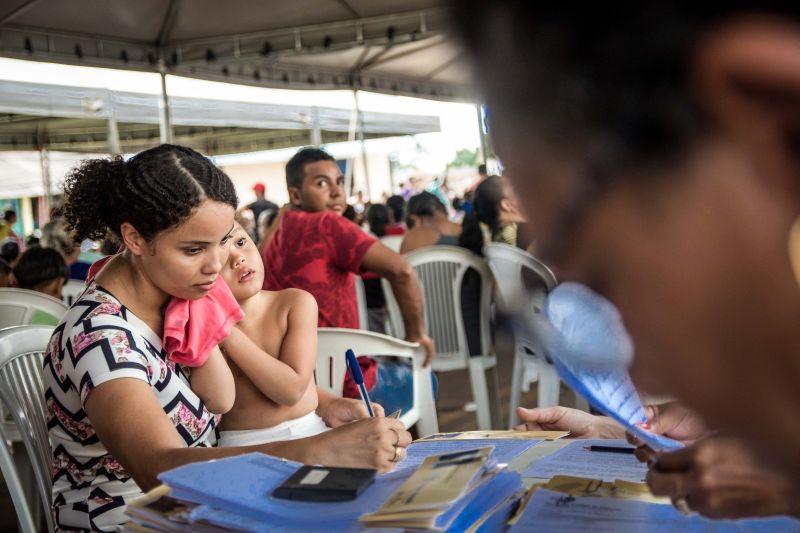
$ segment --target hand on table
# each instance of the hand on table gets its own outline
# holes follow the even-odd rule
[[[624,434],[622,427],[608,417],[593,415],[582,411],[561,406],[527,409],[520,406],[517,410],[517,414],[523,423],[513,428],[518,431],[569,431],[572,438],[584,439],[605,438],[623,438]]]
[[[711,518],[737,518],[787,514],[800,515],[800,488],[787,477],[760,465],[751,451],[737,439],[729,436],[716,435],[701,439],[681,450],[658,454],[647,476],[647,482],[654,495],[670,497],[675,503],[681,500],[691,509]]]

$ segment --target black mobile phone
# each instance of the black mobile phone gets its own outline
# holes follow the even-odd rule
[[[375,481],[376,470],[368,469],[331,467],[306,465],[300,468],[271,493],[277,498],[306,501],[328,502],[353,500]]]

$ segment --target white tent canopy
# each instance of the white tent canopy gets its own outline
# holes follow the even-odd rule
[[[42,177],[42,164],[40,152],[24,151],[3,152],[0,158],[0,198],[14,198],[37,197],[45,195]],[[50,194],[54,195],[62,192],[63,177],[82,159],[93,157],[108,157],[104,154],[71,153],[61,152],[51,152],[46,155],[49,160],[50,174],[57,177],[50,185]]]
[[[159,99],[157,95],[84,87],[65,86],[0,80],[0,150],[48,148],[52,150],[103,152],[108,150],[107,120],[116,121],[121,152],[134,152],[158,142]],[[199,148],[209,154],[232,153],[310,144],[316,128],[320,142],[346,141],[354,125],[355,116],[353,110],[325,107],[311,107],[212,99],[224,96],[207,93],[208,98],[170,97],[171,121],[176,130],[176,141]],[[361,112],[358,123],[365,137],[412,135],[440,131],[439,118],[435,116],[374,112]]]
[[[440,0],[239,0],[233,3],[214,0],[69,0],[6,0],[0,8],[0,55],[17,58],[120,69],[140,70],[267,87],[297,89],[361,89],[376,92],[454,101],[468,101],[474,97],[458,50],[443,35],[444,17]]]

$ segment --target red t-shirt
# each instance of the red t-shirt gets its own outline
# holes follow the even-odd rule
[[[319,307],[318,326],[359,329],[358,308],[354,283],[354,274],[359,273],[362,260],[368,249],[378,241],[349,220],[334,212],[317,212],[289,211],[284,214],[281,224],[263,253],[265,269],[264,290],[278,290],[296,288],[306,290],[314,296]],[[359,359],[367,388],[371,389],[375,383],[377,368],[372,360],[363,357]],[[348,374],[346,378],[344,396],[358,397],[358,393]]]

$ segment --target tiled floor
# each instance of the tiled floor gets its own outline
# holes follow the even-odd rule
[[[467,412],[463,409],[465,404],[471,400],[471,392],[467,370],[449,372],[439,376],[440,390],[438,406],[440,431],[458,431],[476,429],[476,420],[474,412]],[[502,420],[507,422],[508,416],[508,404],[511,388],[510,383],[513,361],[513,347],[502,337],[497,340],[498,378],[500,385],[501,405],[503,409]],[[5,485],[0,482],[0,533],[17,531],[16,515]],[[530,392],[522,393],[521,406],[534,406],[536,402],[536,385],[532,384]],[[575,397],[562,388],[561,400],[563,405],[573,406]]]

